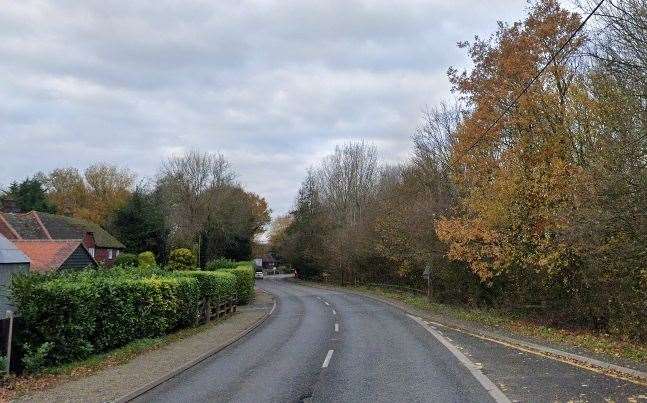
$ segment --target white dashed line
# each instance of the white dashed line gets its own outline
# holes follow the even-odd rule
[[[337,323],[336,322],[334,326],[335,332],[339,332],[339,324]]]
[[[324,301],[324,304],[328,306],[330,305],[328,302]]]
[[[329,350],[322,365],[322,368],[327,368],[329,364],[333,354],[334,350]]]
[[[333,309],[332,311],[333,315],[336,315],[336,310]]]

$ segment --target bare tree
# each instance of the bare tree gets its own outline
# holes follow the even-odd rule
[[[221,154],[203,153],[194,150],[180,156],[173,156],[162,164],[157,181],[170,222],[171,236],[176,243],[190,245],[194,242],[207,221],[217,199],[219,193],[224,187],[233,183],[235,176],[231,170],[228,162]]]
[[[363,207],[374,198],[379,180],[379,172],[377,158],[377,152],[374,146],[370,146],[363,143],[352,143],[341,147],[336,147],[335,152],[324,160],[320,168],[315,171],[320,194],[325,204],[329,206],[340,222],[347,221],[351,223],[357,222],[362,214]]]

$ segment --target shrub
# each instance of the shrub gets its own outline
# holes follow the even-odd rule
[[[212,260],[207,264],[205,269],[209,271],[215,271],[221,269],[232,269],[238,266],[237,262],[223,257]]]
[[[45,342],[36,349],[32,349],[31,345],[25,345],[24,348],[25,353],[22,359],[24,370],[28,373],[34,373],[38,372],[46,367],[47,358],[53,346],[52,342]]]
[[[4,372],[5,370],[6,372],[8,364],[7,357],[5,356],[0,356],[0,371]]]
[[[255,283],[254,270],[249,266],[240,266],[233,269],[222,269],[221,271],[230,273],[234,275],[236,279],[236,292],[239,304],[243,305],[248,303],[254,298],[254,287]]]
[[[172,250],[169,257],[168,269],[173,270],[193,270],[196,266],[196,256],[190,249],[182,248]]]
[[[116,257],[115,262],[115,266],[128,267],[134,267],[138,266],[138,258],[135,254],[129,253],[121,253]]]
[[[138,255],[138,266],[146,268],[147,267],[152,267],[156,265],[156,261],[154,253],[150,251],[146,251],[141,253]]]

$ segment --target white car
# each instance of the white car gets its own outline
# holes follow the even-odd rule
[[[256,271],[255,274],[255,278],[258,279],[263,279],[264,277],[264,273],[261,271]]]

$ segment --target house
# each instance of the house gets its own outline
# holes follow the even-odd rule
[[[17,248],[29,258],[30,262],[30,271],[43,273],[45,272],[64,269],[81,269],[91,266],[98,266],[95,260],[84,246],[82,240],[56,240],[20,239],[11,241]]]
[[[0,319],[3,319],[7,310],[13,310],[9,300],[9,286],[11,283],[11,277],[17,273],[25,273],[29,271],[30,265],[30,259],[10,241],[5,237],[0,234]]]
[[[97,224],[84,220],[65,216],[33,211],[26,213],[16,213],[0,212],[0,233],[13,242],[24,240],[56,241],[71,240],[79,240],[93,260],[101,264],[112,265],[117,256],[125,249],[124,245]]]
[[[263,255],[262,260],[262,266],[265,271],[274,271],[274,270],[277,266],[277,262],[274,256],[270,253]]]

